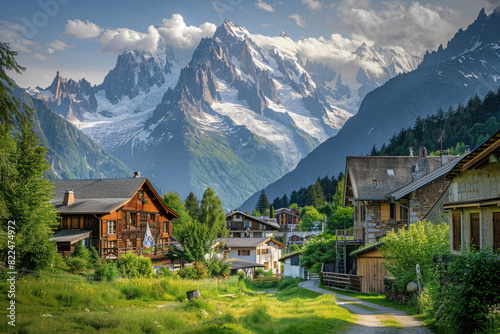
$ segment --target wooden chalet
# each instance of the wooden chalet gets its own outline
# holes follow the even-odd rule
[[[238,210],[237,211],[233,211],[226,215],[226,224],[229,231],[229,236],[232,238],[242,238],[249,237],[253,238],[272,237],[274,232],[279,231],[279,226],[274,219],[267,219],[263,216],[258,218]]]
[[[81,239],[86,246],[95,246],[101,258],[118,259],[120,255],[127,252],[142,253],[146,226],[149,218],[150,227],[155,243],[153,249],[148,251],[148,256],[155,260],[165,260],[165,254],[171,242],[172,224],[172,219],[178,218],[178,214],[165,205],[149,181],[145,178],[139,177],[137,173],[133,178],[100,179],[82,180],[66,180],[54,181],[55,189],[55,196],[52,202],[58,211],[60,218],[60,224],[52,239],[57,242],[57,251],[66,256],[72,251]]]
[[[277,220],[277,222],[280,227],[280,231],[288,231],[288,226],[291,225],[296,225],[301,223],[302,217],[298,214],[300,214],[300,210],[296,209],[281,208],[275,211],[275,216]]]

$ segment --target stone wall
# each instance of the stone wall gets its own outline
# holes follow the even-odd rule
[[[403,220],[399,222],[393,221],[383,221],[382,218],[381,206],[382,202],[380,201],[371,201],[367,203],[368,208],[367,217],[368,228],[366,244],[376,243],[391,230],[397,230],[405,226],[407,220]],[[356,216],[356,220],[354,224],[354,229],[364,229],[366,222],[361,218],[363,217]],[[362,203],[356,203],[356,206],[362,206]]]
[[[448,199],[452,202],[499,196],[500,192],[500,163],[493,163],[480,170],[468,170],[461,173],[460,177],[455,177],[450,188],[451,188]]]
[[[443,195],[448,187],[451,181],[443,176],[439,178],[414,191],[410,195],[410,223],[424,220],[428,214],[436,204]]]

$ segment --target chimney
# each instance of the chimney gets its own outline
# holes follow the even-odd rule
[[[419,158],[423,158],[427,157],[427,152],[425,147],[421,146],[420,145],[419,150],[418,156]]]
[[[470,152],[470,148],[469,145],[465,145],[465,151],[466,153]]]
[[[449,162],[449,154],[448,150],[444,150],[443,152],[442,150],[441,159],[441,165],[443,165]]]
[[[134,178],[140,178],[140,174],[142,173],[136,171],[135,173],[134,171]]]
[[[413,146],[410,146],[409,149],[409,156],[412,157],[414,156],[414,150]]]
[[[66,190],[64,196],[63,203],[61,203],[65,206],[73,204],[75,200],[74,197],[74,192],[70,190]]]

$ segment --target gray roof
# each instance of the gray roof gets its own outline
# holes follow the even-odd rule
[[[413,178],[410,171],[412,166],[417,162],[418,157],[414,156],[362,156],[358,157],[346,157],[346,169],[353,191],[354,197],[360,199],[385,199],[386,194],[390,193],[405,186],[413,181]],[[428,156],[429,168],[431,172],[441,166],[441,157],[437,156]],[[374,179],[378,179],[378,186],[374,186]],[[389,175],[388,170],[392,170],[394,175]]]
[[[280,228],[279,224],[261,219],[251,215],[238,210],[236,210],[231,212],[226,215],[226,219],[231,216],[235,214],[239,214],[247,217],[265,225],[267,225],[277,230],[281,229]]]
[[[57,180],[53,182],[55,186],[54,192],[55,196],[51,201],[60,214],[108,214],[123,205],[131,199],[145,182],[157,197],[159,196],[146,178],[133,178],[96,179],[74,180]],[[69,205],[62,205],[66,190],[70,190],[74,192],[74,196],[75,202]],[[159,199],[160,204],[164,207],[166,211],[175,217],[179,216],[169,208]]]
[[[429,173],[416,180],[397,190],[387,195],[386,197],[398,200],[419,188],[435,180],[440,177],[449,173],[463,158],[469,154],[469,152],[467,152],[458,157],[450,157],[454,159]]]
[[[298,255],[299,256],[303,255],[302,254],[301,250],[296,252],[292,253],[285,256],[279,259],[279,261],[283,262],[284,261],[287,259]]]
[[[50,241],[61,242],[68,242],[73,243],[75,242],[89,237],[92,231],[90,230],[61,230],[63,231],[56,232],[50,240]]]
[[[277,237],[283,237],[285,233],[289,236],[291,235],[294,236],[298,236],[302,238],[308,237],[314,234],[314,232],[310,231],[296,231],[292,232],[278,232],[274,233],[274,236]]]
[[[261,264],[249,261],[243,259],[235,258],[231,258],[227,260],[229,261],[227,262],[231,262],[231,269],[241,269],[257,267],[266,267],[262,264]]]
[[[232,248],[252,248],[256,247],[265,242],[269,240],[272,240],[273,242],[281,244],[281,243],[271,238],[267,237],[262,237],[260,238],[219,238],[215,241],[219,242],[223,241],[227,247]]]

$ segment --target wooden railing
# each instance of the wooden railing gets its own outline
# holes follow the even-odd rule
[[[341,241],[362,241],[364,238],[364,230],[362,229],[337,229],[335,233],[336,235],[336,240]]]
[[[361,292],[361,284],[362,276],[360,276],[345,274],[326,272],[322,273],[323,277],[323,285],[331,287],[344,289],[348,286],[350,290]]]

